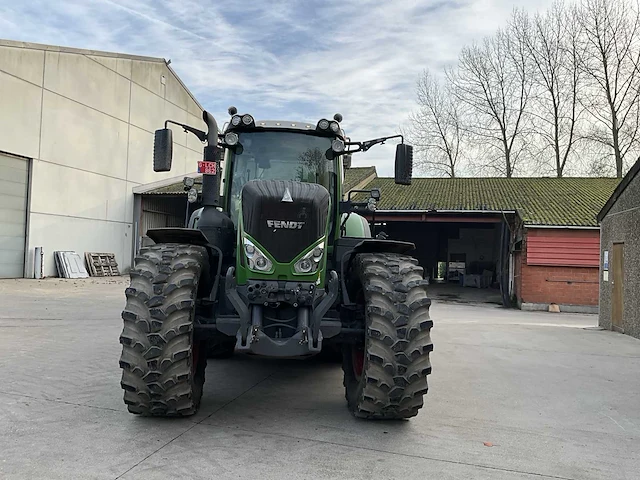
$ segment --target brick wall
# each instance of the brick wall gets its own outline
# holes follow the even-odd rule
[[[580,267],[541,265],[531,265],[527,264],[526,248],[529,231],[525,236],[523,244],[523,254],[514,255],[515,269],[515,292],[519,301],[523,303],[532,303],[551,304],[597,306],[599,302],[599,267]],[[594,236],[599,235],[597,231],[564,230],[558,233],[565,237],[575,237],[577,241],[587,236]]]
[[[520,289],[521,301],[525,303],[539,303],[548,304],[552,303],[568,305],[589,305],[594,306],[598,305],[599,289],[599,269],[592,267],[573,267],[531,266],[522,261],[520,272],[521,285]]]

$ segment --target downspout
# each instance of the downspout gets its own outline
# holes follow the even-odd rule
[[[515,274],[514,269],[514,255],[512,251],[509,251],[509,298],[511,299],[513,298],[514,288],[514,278]]]
[[[510,231],[506,219],[503,220],[501,230],[500,251],[499,282],[503,306],[507,307],[511,307],[511,300],[510,293],[511,287],[510,283],[512,266],[509,249],[510,241]]]
[[[140,232],[142,221],[142,194],[133,194],[133,216],[132,221],[133,225],[132,246],[130,262],[130,268],[133,268],[136,255],[138,254],[141,247],[141,239],[142,233]]]

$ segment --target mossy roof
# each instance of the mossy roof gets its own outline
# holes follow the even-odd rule
[[[463,211],[516,211],[527,225],[592,227],[599,226],[596,217],[621,181],[615,178],[581,178],[575,177],[551,178],[414,178],[410,186],[396,185],[393,179],[376,177],[363,188],[380,188],[382,197],[378,204],[378,210],[413,210],[417,211],[438,210]],[[353,188],[375,173],[375,167],[356,167],[345,170],[345,191]],[[174,194],[185,194],[181,181],[146,193],[159,195]]]
[[[354,188],[361,183],[371,176],[376,174],[376,169],[372,166],[370,167],[356,167],[350,168],[345,170],[345,179],[343,187],[343,191],[346,192]]]
[[[517,211],[525,224],[551,226],[598,226],[596,217],[619,183],[619,179],[611,178],[573,178],[414,178],[411,186],[395,185],[393,178],[377,178],[368,184],[366,188],[379,188],[381,192],[381,199],[378,203],[378,210],[422,210],[481,211]]]

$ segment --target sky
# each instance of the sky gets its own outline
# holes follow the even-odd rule
[[[320,2],[305,0],[256,0],[250,1],[190,0],[30,0],[26,1],[0,0],[0,38],[6,39],[165,58],[198,100],[222,124],[228,119],[227,108],[233,104],[242,113],[251,113],[256,119],[285,120],[315,123],[321,118],[331,118],[337,111],[343,115],[342,127],[354,141],[397,134],[415,107],[415,84],[424,69],[439,70],[446,65],[455,65],[460,48],[491,34],[505,23],[514,7],[523,7],[532,12],[546,9],[551,0],[327,0]],[[379,175],[392,176],[395,148],[393,142],[353,156],[353,166],[376,165]]]

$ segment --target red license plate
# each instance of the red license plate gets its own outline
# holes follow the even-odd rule
[[[204,161],[198,161],[198,173],[209,174],[215,175],[217,172],[217,166],[216,162]]]

